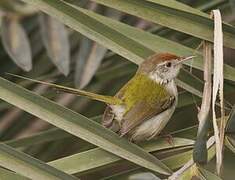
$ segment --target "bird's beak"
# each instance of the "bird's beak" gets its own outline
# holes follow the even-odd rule
[[[193,58],[197,56],[189,56],[187,57],[182,58],[182,60],[181,60],[176,64],[181,64],[185,62],[186,61],[193,59]]]

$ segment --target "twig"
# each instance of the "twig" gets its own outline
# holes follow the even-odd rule
[[[204,69],[204,82],[205,80],[203,92],[202,102],[200,110],[198,114],[198,119],[199,123],[197,135],[197,139],[195,145],[193,156],[194,161],[197,163],[206,163],[207,161],[207,153],[206,144],[207,136],[208,124],[207,117],[208,117],[211,105],[211,96],[212,92],[211,87],[211,72],[212,50],[211,43],[204,41],[203,45]]]

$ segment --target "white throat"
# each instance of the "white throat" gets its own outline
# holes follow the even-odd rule
[[[158,73],[150,73],[150,74],[149,78],[155,81],[160,84],[165,84],[165,86],[168,92],[175,96],[176,98],[177,101],[177,94],[178,96],[177,88],[175,84],[175,83],[174,79],[169,80],[165,79],[163,79],[156,74]]]
[[[149,78],[155,81],[160,84],[167,84],[169,81],[166,79],[161,78],[157,73],[152,73],[154,72],[150,73]]]

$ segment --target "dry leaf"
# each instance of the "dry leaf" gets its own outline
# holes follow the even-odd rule
[[[223,154],[223,148],[224,134],[225,124],[224,120],[225,120],[224,110],[223,83],[224,79],[223,74],[223,64],[224,66],[223,57],[223,41],[222,24],[221,15],[219,10],[213,10],[214,22],[214,68],[213,85],[212,104],[213,118],[213,122],[214,132],[216,143],[216,164],[217,174],[220,175],[222,166]],[[219,92],[220,105],[221,111],[221,120],[220,131],[219,129],[216,120],[215,105],[216,107],[216,100],[218,92]]]

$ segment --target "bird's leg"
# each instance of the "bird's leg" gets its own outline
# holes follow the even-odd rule
[[[161,137],[165,139],[166,139],[166,140],[170,145],[174,147],[174,144],[172,135],[168,133],[169,134],[162,134],[161,132],[160,137]]]

